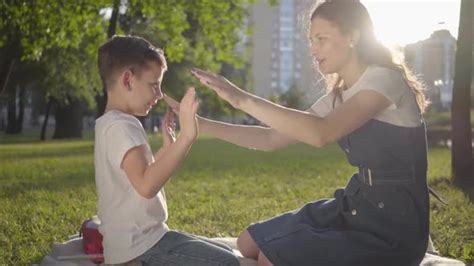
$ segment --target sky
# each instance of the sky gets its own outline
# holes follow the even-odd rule
[[[375,30],[379,40],[385,44],[391,46],[399,45],[401,46],[429,38],[433,31],[441,29],[448,29],[457,40],[460,8],[460,0],[360,0],[367,8],[372,18]]]
[[[448,29],[455,38],[457,39],[459,21],[460,5],[461,0],[360,0],[368,9],[374,24],[374,28],[379,39],[385,44],[389,46],[404,46],[407,44],[412,43],[429,38],[432,32],[439,29]],[[109,8],[102,11],[108,19],[112,10]]]

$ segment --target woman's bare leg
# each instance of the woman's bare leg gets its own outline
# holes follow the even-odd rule
[[[257,260],[259,257],[260,249],[247,230],[244,230],[239,236],[237,240],[237,245],[239,250],[242,254],[244,257],[251,258]]]
[[[260,251],[258,257],[258,266],[273,266],[273,265],[264,254],[264,253]]]

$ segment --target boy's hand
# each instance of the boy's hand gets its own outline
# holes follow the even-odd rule
[[[197,137],[198,133],[198,124],[196,114],[198,107],[198,102],[195,98],[196,93],[194,88],[190,88],[183,97],[180,104],[179,109],[179,118],[181,129],[180,136],[187,138],[192,141]]]
[[[163,147],[167,147],[174,143],[176,141],[175,132],[175,127],[176,125],[174,119],[174,113],[168,110],[165,114],[163,121],[162,129],[163,141]]]

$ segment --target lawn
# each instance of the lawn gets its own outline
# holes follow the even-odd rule
[[[173,228],[208,236],[235,236],[251,222],[273,216],[279,213],[300,207],[306,202],[325,197],[331,197],[335,188],[343,186],[348,178],[355,170],[346,163],[342,152],[334,145],[318,150],[305,145],[294,145],[280,151],[268,153],[241,148],[202,136],[194,145],[188,158],[166,187],[170,216],[168,224]],[[48,253],[53,242],[66,240],[68,235],[76,233],[82,221],[95,213],[95,188],[93,164],[93,141],[89,139],[84,140],[36,142],[27,137],[11,138],[0,135],[0,264],[15,265],[25,265],[39,262],[44,255]],[[469,197],[474,191],[463,192],[449,181],[450,151],[446,148],[431,148],[429,155],[429,181],[431,186],[451,204],[447,208],[432,199],[431,208],[431,230],[435,245],[443,255],[457,258],[470,263],[474,262],[474,207]],[[152,146],[156,149],[161,141],[153,136]]]

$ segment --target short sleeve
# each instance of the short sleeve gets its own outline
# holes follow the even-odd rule
[[[330,92],[319,99],[310,107],[308,111],[312,112],[321,117],[324,117],[332,111],[333,93]]]
[[[394,109],[398,107],[402,97],[405,94],[407,86],[404,81],[402,76],[398,71],[386,68],[380,67],[376,67],[365,80],[365,84],[360,84],[361,90],[370,90],[378,92],[384,96],[393,103],[388,109]]]
[[[147,140],[142,127],[131,122],[127,121],[120,121],[115,123],[108,128],[106,132],[105,140],[106,142],[107,158],[114,168],[120,168],[125,155],[129,150],[135,147],[147,144]]]

